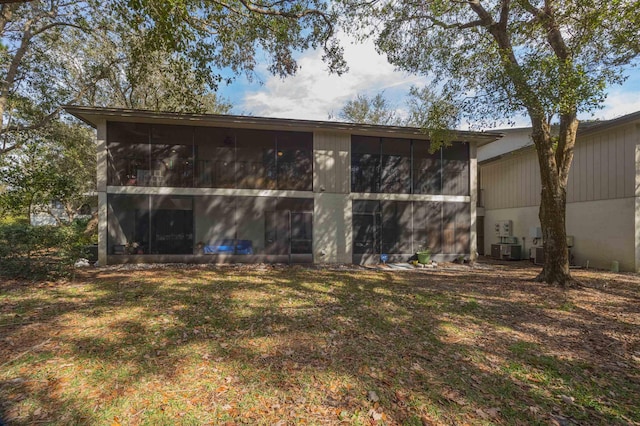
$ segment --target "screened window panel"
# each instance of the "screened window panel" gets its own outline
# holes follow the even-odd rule
[[[470,213],[470,207],[469,203],[443,203],[443,245],[444,253],[451,254],[470,254],[470,226],[471,222]]]
[[[267,254],[285,255],[289,253],[296,254],[308,254],[312,253],[312,241],[313,199],[306,199],[278,198],[266,213],[265,221],[266,225],[265,227],[267,244]]]
[[[353,254],[380,254],[381,246],[380,248],[382,225],[380,203],[379,201],[353,200],[352,207],[353,212],[352,216]]]
[[[236,180],[237,188],[250,189],[276,189],[276,143],[275,132],[247,130],[238,130],[236,134]]]
[[[312,254],[312,218],[313,216],[311,212],[291,212],[291,254]]]
[[[129,123],[107,122],[107,136],[108,166],[107,179],[109,185],[118,186],[128,185],[137,186],[143,186],[147,184],[146,179],[149,173],[150,163],[148,141],[149,143],[150,129],[147,124]]]
[[[353,213],[380,213],[381,206],[379,201],[371,200],[354,200],[352,203],[352,207]]]
[[[193,197],[182,197],[158,195],[150,197],[150,220],[151,224],[150,241],[150,252],[153,254],[193,254],[194,244],[193,238],[194,226],[193,203]]]
[[[413,219],[414,228],[413,233],[413,250],[416,251],[427,248],[433,253],[440,253],[442,250],[442,203],[438,202],[414,202]]]
[[[441,150],[439,149],[432,153],[430,151],[430,143],[427,141],[422,141],[416,140],[413,145],[413,191],[417,194],[432,194],[437,195],[442,193],[442,167]]]
[[[282,189],[308,191],[312,191],[313,173],[313,135],[310,133],[292,132],[279,132],[277,135],[277,185],[278,189]]]
[[[380,138],[357,136],[352,136],[351,169],[351,176],[352,192],[360,192],[377,193],[380,189]]]
[[[194,166],[193,143],[193,127],[189,126],[163,125],[152,125],[151,130],[151,143],[150,147],[151,165],[147,186],[174,187],[193,187]]]
[[[124,255],[127,254],[142,254],[149,253],[150,241],[149,200],[149,196],[145,195],[128,195],[108,194],[107,203],[108,203],[107,222],[107,250],[108,254]]]
[[[196,175],[195,184],[199,187],[226,188],[234,188],[236,175],[235,166],[235,135],[231,129],[219,128],[195,127],[194,139],[196,158],[196,167],[195,171]]]
[[[269,228],[272,223],[268,221],[270,212],[275,210],[277,200],[275,198],[259,197],[236,197],[236,232],[233,253],[238,255],[261,254],[269,253],[267,248],[273,248],[272,241],[267,242],[267,237],[269,233]]]
[[[382,236],[381,247],[382,253],[391,254],[412,253],[412,209],[411,202],[392,201],[381,201],[382,213]]]
[[[380,187],[380,192],[385,193],[411,193],[411,140],[407,139],[394,139],[382,138],[382,145]]]
[[[266,253],[273,255],[286,255],[289,249],[288,232],[288,213],[285,211],[270,210],[270,211],[265,212],[265,227]]]
[[[443,194],[448,195],[469,195],[469,143],[455,142],[451,145],[443,148]]]
[[[196,244],[199,253],[206,254],[214,254],[226,250],[233,249],[233,241],[236,237],[236,198],[223,196],[204,196],[202,197],[196,197],[194,202],[195,220]],[[254,228],[246,224],[249,222],[244,220],[245,229],[249,230]],[[247,216],[252,218],[255,214]]]

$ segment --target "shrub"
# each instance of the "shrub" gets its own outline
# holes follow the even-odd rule
[[[15,220],[0,222],[0,275],[5,277],[34,279],[53,278],[69,275],[73,272],[73,265],[78,258],[83,257],[83,250],[90,237],[83,234],[87,223],[75,222],[59,226],[33,226],[23,221]]]

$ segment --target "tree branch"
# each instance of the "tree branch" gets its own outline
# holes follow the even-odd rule
[[[556,55],[560,60],[565,61],[570,58],[569,52],[559,27],[554,17],[554,12],[550,1],[546,0],[544,9],[537,8],[531,4],[529,0],[523,0],[523,4],[526,10],[532,14],[538,21],[542,23],[546,30],[546,37],[548,42]]]
[[[13,125],[4,127],[0,131],[0,137],[6,136],[8,134],[14,132],[18,132],[38,130],[46,126],[61,112],[63,108],[62,106],[58,106],[51,112],[36,122],[29,125]],[[95,80],[81,88],[72,99],[69,100],[65,103],[74,103],[81,99],[87,91],[96,86],[105,76],[100,75]],[[0,157],[7,153],[20,148],[21,144],[17,143],[7,147],[6,144],[6,139],[3,138],[3,146],[0,150]]]
[[[509,77],[514,85],[515,90],[518,94],[518,98],[522,100],[535,126],[535,122],[544,122],[544,110],[543,106],[535,95],[534,91],[524,77],[522,70],[514,51],[508,32],[507,27],[496,23],[490,13],[480,4],[480,0],[470,0],[469,5],[479,18],[485,22],[489,32],[498,46],[502,61],[505,62],[505,68]],[[501,22],[503,18],[503,14],[508,12],[509,0],[503,0],[501,12]]]
[[[506,30],[507,26],[508,26],[508,22],[510,7],[510,0],[502,0],[501,5],[501,7],[499,25],[502,29]]]
[[[57,21],[59,22],[53,22],[46,25],[45,25],[37,30],[33,31],[32,36],[36,36],[52,28],[60,26],[76,28],[84,32],[88,32],[91,31],[87,28],[70,22],[63,22]]]

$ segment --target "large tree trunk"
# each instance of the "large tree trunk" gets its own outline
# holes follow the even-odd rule
[[[532,137],[537,151],[540,168],[541,186],[541,200],[539,214],[543,238],[544,264],[543,269],[536,280],[557,285],[564,286],[571,281],[568,250],[566,242],[566,191],[568,179],[568,173],[572,160],[578,122],[574,115],[561,117],[560,135],[555,141],[551,134],[551,127],[541,120],[534,120]]]
[[[566,242],[566,185],[562,185],[557,180],[549,179],[549,173],[541,173],[542,185],[541,202],[539,212],[539,217],[541,225],[543,238],[544,266],[537,279],[551,284],[566,285],[571,279],[569,265],[568,249]]]

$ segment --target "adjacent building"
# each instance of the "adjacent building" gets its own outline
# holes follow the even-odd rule
[[[613,262],[618,262],[621,270],[640,271],[640,112],[607,121],[582,123],[579,130],[567,190],[567,211],[566,215],[567,233],[570,237],[571,253],[575,265],[610,269]],[[504,130],[502,139],[478,147],[480,202],[478,210],[478,251],[489,255],[493,244],[500,242],[502,237],[496,236],[496,224],[508,223],[512,225],[511,234],[521,249],[522,258],[534,258],[541,253],[542,242],[538,216],[541,188],[538,161],[531,137],[531,128]]]
[[[356,263],[378,262],[384,253],[390,260],[408,260],[417,251],[428,247],[438,260],[470,257],[476,253],[476,147],[499,138],[497,133],[457,132],[451,146],[433,151],[427,136],[418,129],[387,126],[357,125],[343,123],[219,115],[199,115],[70,106],[65,110],[97,129],[97,181],[99,220],[99,264],[135,262],[273,262]]]

